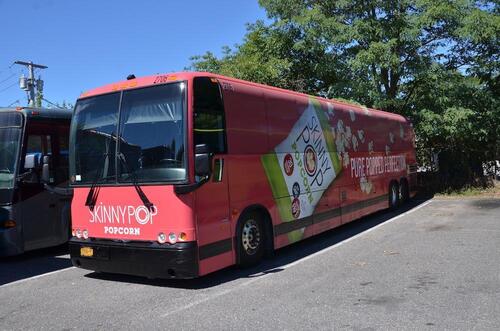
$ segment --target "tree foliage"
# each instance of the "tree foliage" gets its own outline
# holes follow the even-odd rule
[[[467,179],[482,174],[480,162],[500,158],[498,145],[500,110],[498,98],[499,92],[499,53],[500,19],[498,1],[442,0],[352,0],[259,0],[259,4],[267,11],[270,23],[258,22],[248,25],[248,32],[241,44],[232,49],[226,47],[221,58],[209,52],[192,58],[192,69],[213,72],[317,95],[355,100],[368,106],[402,114],[411,118],[415,124],[423,163],[427,162],[424,156],[427,152],[441,153],[446,170],[458,163],[456,173],[466,174]]]
[[[48,108],[57,109],[64,109],[71,110],[74,108],[74,104],[65,100],[61,101],[63,102],[48,103],[46,100],[47,106]]]

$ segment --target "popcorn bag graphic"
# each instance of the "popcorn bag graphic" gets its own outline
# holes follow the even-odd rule
[[[334,141],[328,120],[319,102],[311,98],[308,106],[293,127],[287,138],[274,148],[272,152],[262,156],[261,160],[273,193],[282,222],[289,222],[312,215],[317,204],[324,192],[338,175],[342,168],[341,163],[337,154]],[[288,234],[289,240],[293,242],[301,239],[303,235],[303,230],[296,230]]]

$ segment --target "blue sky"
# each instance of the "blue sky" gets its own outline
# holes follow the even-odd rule
[[[15,60],[30,61],[46,65],[50,68],[40,71],[45,83],[44,96],[52,102],[67,101],[73,103],[82,91],[105,84],[124,79],[130,73],[141,76],[164,72],[181,71],[190,64],[189,56],[202,54],[209,50],[219,55],[223,45],[231,46],[241,42],[246,30],[246,24],[265,18],[265,11],[258,6],[257,0],[186,0],[182,1],[168,0],[149,0],[133,1],[129,0],[83,1],[47,0],[30,0],[18,1],[0,0],[0,13],[2,29],[0,33],[0,106],[6,106],[19,99],[20,105],[26,105],[26,93],[19,88],[17,82],[21,72],[27,73],[23,66],[11,65]]]

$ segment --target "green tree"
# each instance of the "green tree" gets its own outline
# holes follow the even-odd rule
[[[44,99],[46,101],[47,105],[48,108],[59,109],[64,109],[71,110],[74,108],[74,104],[66,101],[66,100],[61,101],[63,102],[59,102],[51,103]]]
[[[442,66],[435,64],[426,74],[425,78],[415,91],[415,104],[419,105],[419,109],[414,118],[418,139],[419,151],[422,163],[428,163],[429,155],[435,152],[439,153],[442,179],[445,187],[459,187],[473,184],[479,179],[478,184],[482,184],[481,180],[483,172],[482,166],[485,161],[498,159],[498,122],[500,118],[500,104],[497,98],[487,86],[477,77],[464,77],[460,72],[447,70]]]
[[[329,86],[337,77],[339,63],[330,55],[326,51],[325,47],[304,39],[301,30],[292,26],[279,27],[279,23],[269,26],[264,25],[261,20],[253,24],[248,25],[248,32],[241,45],[237,45],[234,49],[224,46],[222,58],[218,58],[211,52],[190,58],[193,62],[190,69],[212,72],[252,81],[308,93],[326,95]]]
[[[42,92],[39,90],[37,90],[35,98],[35,107],[41,107],[42,105],[43,96],[43,92]]]

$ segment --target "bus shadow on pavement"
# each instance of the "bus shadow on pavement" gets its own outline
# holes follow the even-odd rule
[[[0,258],[0,286],[25,279],[48,273],[67,268],[72,266],[69,256],[64,256],[68,254],[68,249],[67,244],[59,246],[31,251],[18,256],[6,257]]]
[[[278,273],[284,270],[284,266],[304,258],[331,246],[335,245],[385,222],[414,208],[424,203],[432,197],[420,197],[410,201],[410,202],[394,211],[383,210],[315,236],[275,251],[274,256],[266,259],[260,264],[252,268],[244,269],[233,266],[196,279],[187,280],[165,279],[151,279],[140,277],[112,274],[100,273],[92,272],[84,276],[89,278],[108,281],[113,281],[163,287],[167,287],[189,289],[203,289],[213,287],[239,279],[261,277],[270,273]]]

